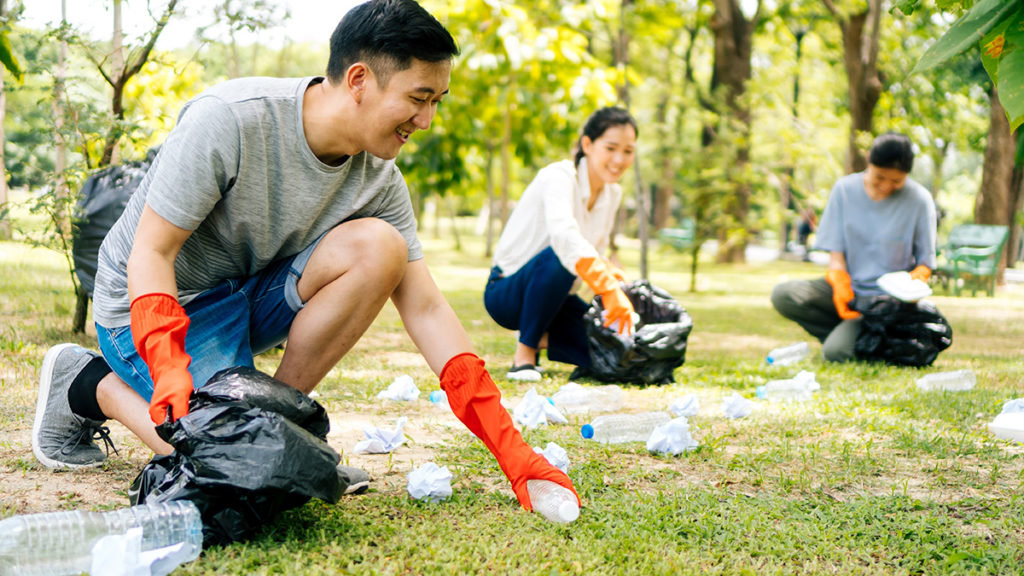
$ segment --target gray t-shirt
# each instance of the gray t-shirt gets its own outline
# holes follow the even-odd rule
[[[854,173],[839,179],[833,188],[817,231],[815,249],[844,253],[855,294],[875,295],[884,293],[877,285],[877,279],[884,274],[896,271],[909,271],[921,264],[935,269],[936,213],[934,203],[928,190],[908,177],[903,187],[881,201],[873,201],[866,192],[863,181],[864,173]]]
[[[302,123],[303,94],[308,86],[323,79],[313,77],[300,79],[249,78],[232,80],[210,88],[187,103],[140,186],[101,245],[94,297],[94,317],[101,326],[113,328],[130,324],[126,268],[138,222],[145,204],[173,225],[193,231],[177,256],[175,270],[180,302],[185,303],[228,278],[253,275],[279,259],[295,255],[340,222],[371,216],[390,222],[406,240],[410,262],[423,256],[407,186],[394,160],[384,160],[363,152],[334,167],[317,160],[306,141]]]

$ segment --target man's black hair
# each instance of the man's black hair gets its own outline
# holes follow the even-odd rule
[[[336,83],[340,81],[350,66],[357,62],[364,62],[373,72],[381,86],[385,86],[392,73],[410,68],[414,59],[430,62],[438,62],[449,60],[458,55],[459,50],[452,36],[439,21],[413,0],[370,0],[351,9],[342,19],[331,36],[329,58],[326,73],[329,80]]]
[[[909,174],[913,168],[914,154],[911,141],[906,135],[890,132],[881,135],[875,139],[870,150],[868,159],[869,163],[881,168],[893,168]]]
[[[583,127],[575,148],[574,164],[578,165],[580,160],[585,156],[582,146],[582,139],[585,135],[593,142],[599,138],[610,128],[622,125],[628,125],[633,127],[635,135],[639,137],[639,133],[636,121],[626,109],[618,107],[605,107],[594,112],[585,123]]]

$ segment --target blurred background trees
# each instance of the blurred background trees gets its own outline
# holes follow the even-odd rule
[[[542,165],[570,156],[582,122],[596,107],[627,103],[640,124],[638,170],[628,175],[620,239],[637,237],[639,205],[654,230],[695,220],[698,246],[712,244],[720,261],[742,262],[749,243],[784,248],[801,208],[822,209],[833,181],[847,172],[864,168],[864,155],[873,137],[889,129],[908,133],[920,149],[913,176],[932,191],[942,214],[940,236],[954,224],[970,221],[1014,221],[1020,202],[1018,131],[1007,120],[977,41],[925,71],[910,74],[922,57],[968,8],[967,3],[948,0],[777,0],[424,0],[424,5],[448,26],[462,49],[447,97],[430,132],[417,134],[399,158],[427,235],[452,216],[477,216],[488,254],[517,197]],[[268,32],[286,30],[290,13],[284,0],[220,0],[200,6],[193,0],[96,0],[106,8],[148,13],[149,28],[123,38],[111,13],[111,31],[102,38],[81,35],[76,21],[36,30],[18,24],[19,0],[0,1],[0,58],[5,47],[22,69],[4,70],[7,117],[3,121],[5,181],[30,201],[60,213],[61,189],[77,190],[86,174],[107,163],[138,159],[167,136],[184,101],[216,82],[243,75],[302,76],[323,74],[329,42],[301,43]],[[192,42],[167,48],[158,40],[164,23],[177,18],[196,23]],[[1010,200],[988,201],[1004,183]],[[0,234],[7,218],[0,207]],[[342,13],[322,15],[336,22]],[[1011,41],[1000,48],[1013,55]]]

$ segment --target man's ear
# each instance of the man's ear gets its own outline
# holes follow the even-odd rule
[[[368,82],[370,81],[371,72],[367,66],[361,62],[357,62],[348,68],[345,77],[345,85],[349,92],[352,96],[356,103],[361,103],[362,99],[365,94]]]

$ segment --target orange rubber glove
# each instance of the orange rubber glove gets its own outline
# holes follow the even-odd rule
[[[610,260],[604,259],[605,265],[608,267],[609,271],[616,280],[621,283],[628,282],[628,279],[624,271],[620,268],[614,265]]]
[[[597,295],[601,296],[606,315],[604,323],[606,327],[618,322],[618,334],[632,333],[634,308],[605,261],[599,258],[588,257],[579,259],[575,266],[577,275],[585,281]]]
[[[137,351],[149,368],[154,385],[154,392],[150,403],[149,414],[155,425],[161,425],[168,417],[174,422],[189,412],[188,402],[193,390],[193,380],[188,368],[192,359],[185,351],[185,338],[189,321],[184,309],[173,296],[162,293],[152,293],[136,297],[131,304],[131,330]]]
[[[919,265],[909,272],[912,279],[920,280],[926,283],[930,277],[932,273],[931,269],[924,265]]]
[[[440,386],[446,393],[449,404],[453,412],[486,446],[495,457],[511,484],[520,504],[527,510],[533,510],[527,488],[527,481],[531,479],[549,480],[563,486],[576,493],[571,480],[565,473],[551,465],[543,456],[535,452],[524,440],[514,425],[509,413],[500,403],[500,393],[484,366],[484,361],[474,354],[467,352],[455,356],[447,362],[440,375]]]
[[[851,279],[847,271],[839,269],[829,269],[826,273],[826,279],[833,289],[833,299],[838,315],[844,320],[848,320],[855,319],[860,317],[860,313],[850,309],[849,304],[854,298]]]

